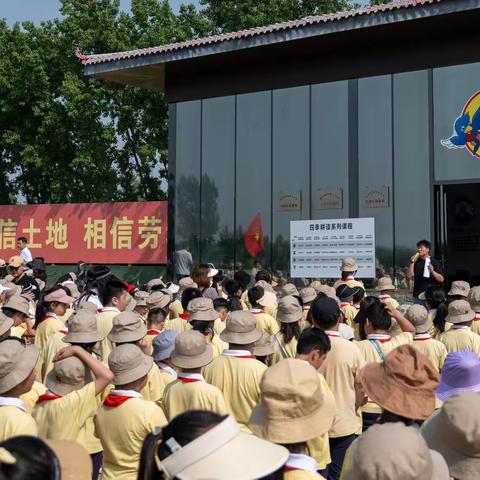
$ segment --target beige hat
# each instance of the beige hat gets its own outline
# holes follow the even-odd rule
[[[343,272],[355,272],[358,270],[358,266],[356,262],[353,258],[349,257],[342,259],[342,262],[340,270]]]
[[[8,392],[28,378],[35,366],[39,356],[39,351],[33,346],[25,346],[22,342],[17,339],[6,339],[0,343],[0,394]]]
[[[110,354],[108,358],[108,366],[115,376],[113,380],[115,385],[124,385],[135,381],[147,375],[153,365],[153,358],[146,355],[142,352],[138,346],[131,344],[124,344],[116,347]]]
[[[353,455],[351,467],[346,471],[346,480],[449,480],[449,472],[445,461],[435,450],[430,450],[422,437],[415,428],[406,426],[400,422],[374,425],[361,435],[356,442],[356,447]]]
[[[75,282],[71,280],[67,280],[67,281],[61,283],[61,286],[67,287],[70,292],[71,296],[77,299],[80,297],[80,293],[78,287],[75,283]],[[36,279],[36,280],[38,284],[38,279]]]
[[[148,307],[152,310],[160,308],[164,309],[168,306],[171,301],[170,295],[164,293],[159,291],[155,291],[150,294],[146,301]]]
[[[278,302],[277,298],[275,294],[269,291],[264,291],[264,295],[256,302],[263,307],[271,306],[276,307]]]
[[[336,295],[336,290],[332,287],[328,285],[320,285],[318,288],[317,294],[320,293],[322,293],[328,297],[331,298],[336,299],[334,300],[338,301],[338,297]]]
[[[92,461],[90,456],[85,448],[77,442],[61,440],[55,440],[45,439],[44,442],[52,449],[59,460],[62,480],[91,480],[93,471]]]
[[[226,328],[221,332],[220,337],[224,342],[233,344],[246,345],[254,343],[259,340],[262,334],[259,330],[256,330],[256,320],[254,315],[247,311],[239,310],[230,312],[226,319]]]
[[[448,314],[445,320],[450,323],[455,324],[472,321],[475,317],[475,312],[471,308],[469,303],[465,300],[457,300],[450,303],[448,307]]]
[[[125,311],[128,312],[133,312],[136,306],[136,302],[132,296],[130,295],[128,295],[128,302],[125,308]]]
[[[303,310],[298,301],[294,296],[286,296],[280,299],[277,311],[277,320],[282,323],[291,323],[300,321],[303,317]]]
[[[96,314],[86,309],[80,309],[75,315],[68,320],[68,333],[62,339],[63,342],[68,343],[95,343],[103,340],[105,336],[97,330]]]
[[[22,287],[6,280],[7,279],[2,279],[0,282],[1,285],[8,289],[4,291],[5,294],[7,299],[14,295],[21,295],[22,291]]]
[[[281,293],[281,297],[284,297],[288,295],[293,296],[298,296],[299,294],[298,290],[297,289],[294,284],[290,283],[286,283],[282,288]]]
[[[262,357],[268,356],[273,354],[273,349],[271,341],[271,337],[265,332],[262,332],[262,335],[259,340],[254,343],[251,353],[255,356]]]
[[[107,336],[113,343],[118,343],[135,342],[140,340],[147,335],[147,329],[144,323],[137,313],[125,311],[114,317],[112,322],[113,324],[112,328]]]
[[[191,277],[185,277],[181,279],[180,279],[178,283],[179,287],[179,291],[177,293],[177,298],[181,298],[183,291],[188,288],[198,288],[198,284],[196,282],[195,283]]]
[[[162,279],[163,278],[156,278],[149,280],[146,285],[146,287],[150,290],[153,288],[160,286],[163,288],[167,287],[166,286]]]
[[[45,376],[45,384],[48,389],[57,395],[64,396],[85,386],[85,382],[86,368],[82,361],[76,357],[70,357],[54,363],[53,369]]]
[[[317,295],[320,291],[321,286],[322,288],[322,283],[318,280],[313,280],[310,284],[309,286],[313,288],[314,288],[317,293]]]
[[[180,368],[184,368],[188,369],[195,368],[200,368],[209,364],[213,359],[213,350],[211,346],[206,344],[205,338],[200,332],[193,330],[189,330],[177,334],[175,340],[175,348],[171,355],[171,359],[174,365]]]
[[[264,280],[260,280],[255,283],[255,286],[259,286],[263,288],[265,292],[269,292],[275,294],[274,290],[271,284],[269,283]]]
[[[318,372],[309,363],[296,359],[285,359],[266,370],[262,377],[260,385],[260,400],[258,405],[254,408],[249,421],[249,427],[256,436],[275,443],[288,444],[304,442],[327,433],[332,425],[336,410],[335,401],[323,393]]]
[[[0,335],[4,335],[6,333],[12,328],[14,324],[13,320],[2,313],[0,313]]]
[[[3,306],[5,308],[9,308],[17,311],[23,314],[28,316],[30,307],[29,302],[25,297],[19,295],[11,296]]]
[[[16,268],[22,265],[24,265],[24,261],[22,257],[20,256],[13,256],[9,259],[8,266]]]
[[[395,290],[395,286],[393,285],[392,280],[390,276],[384,276],[380,278],[379,277],[375,290],[380,292],[382,291]]]
[[[317,294],[316,290],[312,287],[306,287],[300,290],[300,295],[304,303],[311,302],[316,299]]]
[[[278,470],[286,463],[288,456],[288,450],[283,447],[260,439],[252,435],[242,432],[232,415],[227,418],[196,439],[177,450],[171,455],[161,461],[161,468],[167,473],[168,477],[183,480],[226,479],[233,480],[247,480],[265,477]]]
[[[78,311],[84,310],[90,313],[92,313],[96,314],[98,309],[97,305],[92,302],[88,301],[84,301],[78,305],[77,310]]]
[[[144,291],[139,290],[135,292],[134,297],[133,297],[136,303],[136,306],[148,306],[147,304],[147,300],[149,296],[149,293]]]
[[[480,311],[480,286],[475,286],[470,289],[468,296],[468,300],[470,304],[472,309],[476,312]]]
[[[444,404],[438,413],[434,415],[423,425],[422,434],[430,448],[440,453],[446,461],[449,467],[451,477],[461,480],[467,480],[478,478],[480,467],[480,411],[478,407],[480,400],[480,394],[476,392],[465,392],[451,396]]]
[[[74,303],[75,299],[67,294],[62,288],[57,288],[59,289],[55,290],[44,297],[44,301],[47,302],[56,302],[65,304],[69,305],[73,303]]]
[[[417,333],[426,333],[431,329],[433,325],[433,321],[429,317],[428,312],[424,306],[416,304],[418,305],[411,305],[406,314],[406,318],[414,325]]]
[[[219,317],[218,312],[214,309],[213,302],[210,298],[199,297],[193,299],[188,303],[187,310],[189,314],[189,323],[195,320],[202,321],[215,321]]]
[[[470,291],[470,285],[469,283],[465,281],[458,280],[452,282],[450,290],[448,293],[448,296],[452,296],[456,295],[461,296],[467,298]]]

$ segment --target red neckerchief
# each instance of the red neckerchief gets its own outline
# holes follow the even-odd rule
[[[39,323],[41,323],[49,319],[50,318],[55,318],[59,319],[58,318],[55,314],[49,314],[47,313]]]
[[[158,331],[153,329],[151,329],[147,331],[147,335],[154,335],[156,336],[160,334],[161,332]]]
[[[61,396],[54,394],[45,393],[45,394],[40,395],[37,400],[36,404],[40,404],[46,401],[54,400],[60,398],[61,398]]]
[[[187,313],[183,313],[179,315],[180,318],[184,320],[187,320],[188,322],[189,318],[189,314]]]
[[[474,321],[475,319],[475,321],[479,321],[480,319],[480,312],[476,312],[475,315]]]
[[[104,406],[111,407],[117,407],[121,405],[127,401],[128,400],[135,397],[108,394],[103,403]]]
[[[301,469],[295,468],[297,467],[285,466],[284,468],[284,472],[294,471],[298,471]]]

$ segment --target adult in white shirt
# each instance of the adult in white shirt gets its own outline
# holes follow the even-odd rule
[[[25,263],[27,263],[32,261],[32,255],[30,250],[28,249],[27,245],[27,241],[26,237],[19,237],[17,240],[17,247],[20,251],[19,252],[19,256],[23,259]]]

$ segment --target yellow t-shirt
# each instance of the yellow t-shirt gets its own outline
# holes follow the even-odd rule
[[[179,317],[173,319],[165,321],[165,330],[172,330],[178,332],[176,333],[181,333],[185,331],[189,330],[192,328],[188,320],[185,320]]]
[[[102,451],[102,446],[99,438],[95,434],[94,415],[87,418],[85,426],[85,434],[86,440],[84,445],[87,451],[90,455],[98,453]],[[96,396],[95,399],[96,403],[95,414],[100,407],[102,403],[102,394]]]
[[[15,399],[0,397],[0,401],[4,404],[0,406],[0,443],[11,438],[22,435],[38,436],[38,432],[36,423],[32,416],[23,409],[25,407],[19,399]],[[15,401],[20,407],[13,404]],[[12,403],[8,405],[5,403]]]
[[[41,363],[41,371],[45,371],[45,376],[53,367],[53,360],[55,356],[58,352],[64,348],[66,348],[69,344],[62,341],[65,335],[64,331],[58,331],[51,336],[48,341],[44,349],[41,353],[39,360]],[[44,375],[42,379],[44,381]]]
[[[206,381],[210,384],[216,386],[223,394],[227,409],[236,419],[244,431],[250,432],[247,425],[253,409],[259,401],[260,391],[260,381],[263,374],[267,367],[262,363],[254,358],[239,358],[243,356],[251,356],[250,352],[241,350],[237,351],[227,350],[206,367],[203,373]]]
[[[451,329],[452,325],[451,323],[447,322],[445,324],[445,332],[440,332],[437,327],[433,326],[431,328],[429,332],[428,332],[434,340],[441,340],[441,335],[450,329]],[[431,309],[433,310],[429,310],[428,315],[429,320],[433,322],[436,316],[437,310],[435,309]]]
[[[256,320],[256,329],[262,331],[266,333],[270,336],[272,336],[279,332],[279,327],[277,322],[274,317],[263,311],[258,309],[252,309],[251,312],[254,316]]]
[[[447,349],[443,343],[430,337],[422,335],[415,335],[413,342],[413,346],[428,358],[434,365],[439,372],[443,367],[447,353]]]
[[[480,314],[478,313],[476,313],[476,317],[472,323],[471,328],[472,332],[473,332],[478,335],[480,335]]]
[[[42,383],[35,381],[33,385],[31,390],[25,394],[19,397],[25,403],[26,411],[30,414],[32,414],[33,410],[40,395],[46,393],[47,389]]]
[[[338,335],[339,332],[327,331],[331,344],[331,349],[328,353],[326,359],[320,367],[319,372],[322,373],[336,400],[337,410],[332,427],[329,432],[330,438],[335,438],[350,435],[358,432],[361,424],[361,415],[355,411],[355,381],[361,368],[365,365],[365,361],[360,351],[355,344]]]
[[[470,350],[480,356],[480,336],[472,332],[470,328],[466,326],[462,326],[456,329],[454,325],[451,329],[443,333],[441,337],[441,341],[445,346],[448,353],[463,350]]]
[[[216,335],[220,335],[220,334],[226,327],[226,323],[219,318],[217,318],[214,323],[214,330],[216,334]]]
[[[212,337],[211,333],[210,335],[204,337],[206,341],[206,343],[212,346],[214,359],[215,358],[219,356],[220,356],[225,349],[228,349],[228,344],[221,340],[219,336],[217,334]]]
[[[39,436],[46,439],[75,441],[85,446],[86,440],[86,422],[89,417],[93,417],[97,410],[98,405],[96,400],[95,387],[95,383],[91,382],[81,389],[70,393],[58,399],[44,401],[36,405],[33,412],[33,416],[37,423]]]
[[[285,343],[283,334],[279,332],[273,337],[271,342],[273,347],[272,364],[273,365],[277,363],[281,360],[285,358],[295,358],[298,341],[294,336],[288,344]]]
[[[188,375],[186,379],[196,379],[197,381],[186,382],[182,381],[182,375],[180,372],[179,378],[168,385],[165,389],[164,396],[162,402],[164,411],[169,422],[178,415],[187,411],[196,410],[206,410],[221,415],[227,414],[227,410],[222,393],[218,388],[205,382],[201,375]]]
[[[23,334],[25,333],[26,329],[24,326],[25,325],[24,323],[20,324],[21,325],[11,327],[11,331],[10,335],[18,338],[22,338]]]
[[[107,337],[111,330],[113,325],[113,318],[120,314],[120,312],[117,308],[113,307],[103,307],[96,317],[97,325],[97,329],[100,334],[104,335],[104,339],[97,343],[97,349],[103,363],[108,366],[108,356],[112,351],[114,347],[112,342]]]
[[[49,317],[42,320],[36,329],[34,345],[39,351],[43,351],[47,344],[49,338],[55,333],[65,328],[64,323],[59,319],[55,317]]]
[[[288,471],[284,472],[283,476],[284,480],[309,480],[324,479],[324,477],[317,473],[305,470],[290,470],[292,471]]]
[[[407,331],[401,334],[391,338],[389,335],[382,335],[384,341],[376,341],[376,343],[386,357],[394,348],[404,344],[413,344],[413,335]],[[364,359],[365,363],[380,362],[382,361],[376,349],[368,339],[356,343],[356,345],[359,349]],[[364,413],[370,413],[381,414],[381,408],[374,402],[369,399],[367,404],[361,408]]]
[[[144,338],[144,339],[146,343],[146,349],[147,349],[146,353],[151,356],[153,352],[153,344],[152,344],[155,337],[161,333],[161,331],[154,329],[150,329],[152,330],[148,330],[147,334]]]
[[[154,431],[156,427],[163,427],[167,422],[163,411],[155,403],[139,398],[132,398],[117,407],[111,407],[101,406],[94,419],[95,433],[101,441],[103,448],[103,468],[101,480],[136,480],[137,476],[141,450],[146,435]]]
[[[335,290],[341,285],[345,284],[349,286],[350,288],[359,287],[365,290],[365,287],[362,281],[356,280],[352,277],[352,278],[344,280],[340,279],[335,282],[333,286]]]
[[[164,391],[165,387],[169,382],[169,378],[154,364],[148,373],[148,378],[147,383],[140,393],[141,393],[144,399],[147,400],[152,401],[160,405],[161,401]]]
[[[342,310],[345,316],[345,323],[352,328],[354,332],[355,338],[358,342],[360,340],[359,329],[359,324],[354,321],[354,320],[358,313],[358,310],[354,306],[349,304],[344,303],[340,305]]]
[[[179,318],[180,315],[184,313],[184,311],[180,300],[176,299],[176,300],[172,302],[169,306],[169,317],[171,320],[175,318]]]

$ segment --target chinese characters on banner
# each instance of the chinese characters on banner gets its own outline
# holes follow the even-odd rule
[[[80,260],[90,263],[121,264],[163,264],[167,262],[167,202],[130,202],[120,203],[33,205],[0,206],[0,257],[8,260],[10,256],[18,254],[16,243],[18,237],[26,237],[29,248],[32,252],[33,257],[42,256],[47,263],[75,263]]]

